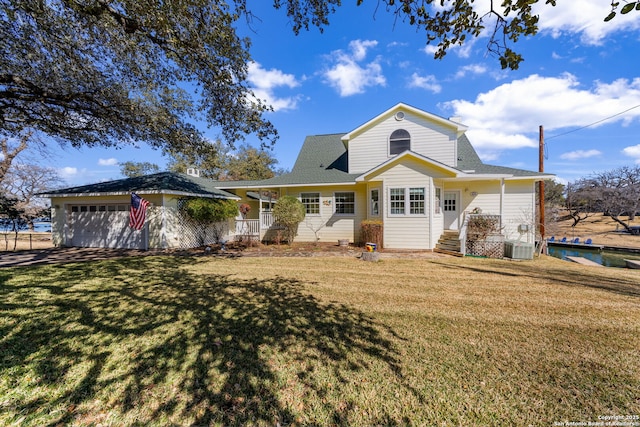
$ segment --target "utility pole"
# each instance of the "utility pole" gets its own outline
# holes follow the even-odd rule
[[[545,185],[544,180],[539,180],[539,210],[540,226],[541,248],[545,238],[545,199],[544,195],[545,189]],[[539,127],[539,172],[544,173],[544,132],[543,127],[541,124]]]

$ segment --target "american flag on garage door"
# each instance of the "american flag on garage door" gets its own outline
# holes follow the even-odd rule
[[[131,195],[130,218],[130,226],[136,230],[140,230],[143,228],[146,216],[146,210],[150,203],[133,192]]]

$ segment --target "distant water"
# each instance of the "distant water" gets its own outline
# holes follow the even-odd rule
[[[51,232],[51,222],[50,222],[39,221],[34,223],[34,232]],[[0,227],[0,232],[4,232],[11,231],[11,226],[5,227],[4,228],[1,224]],[[19,230],[22,232],[30,232],[28,231],[30,230],[27,229],[23,230]]]
[[[557,258],[564,259],[568,256],[576,256],[583,257],[607,267],[626,267],[625,259],[629,259],[640,260],[640,254],[632,252],[614,251],[610,251],[606,250],[600,251],[592,249],[587,249],[563,247],[548,245],[548,254]]]

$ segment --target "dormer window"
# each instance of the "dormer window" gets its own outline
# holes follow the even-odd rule
[[[411,140],[409,132],[403,129],[398,129],[391,134],[389,138],[389,155],[393,156],[401,153],[405,151],[410,150],[411,146],[410,141]]]

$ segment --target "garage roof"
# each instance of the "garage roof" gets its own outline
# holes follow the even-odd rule
[[[99,195],[120,195],[134,192],[140,194],[171,194],[187,196],[219,198],[240,200],[240,198],[229,192],[216,188],[212,180],[195,177],[186,174],[170,172],[162,172],[149,175],[75,187],[65,188],[40,194],[43,197],[65,197]]]

